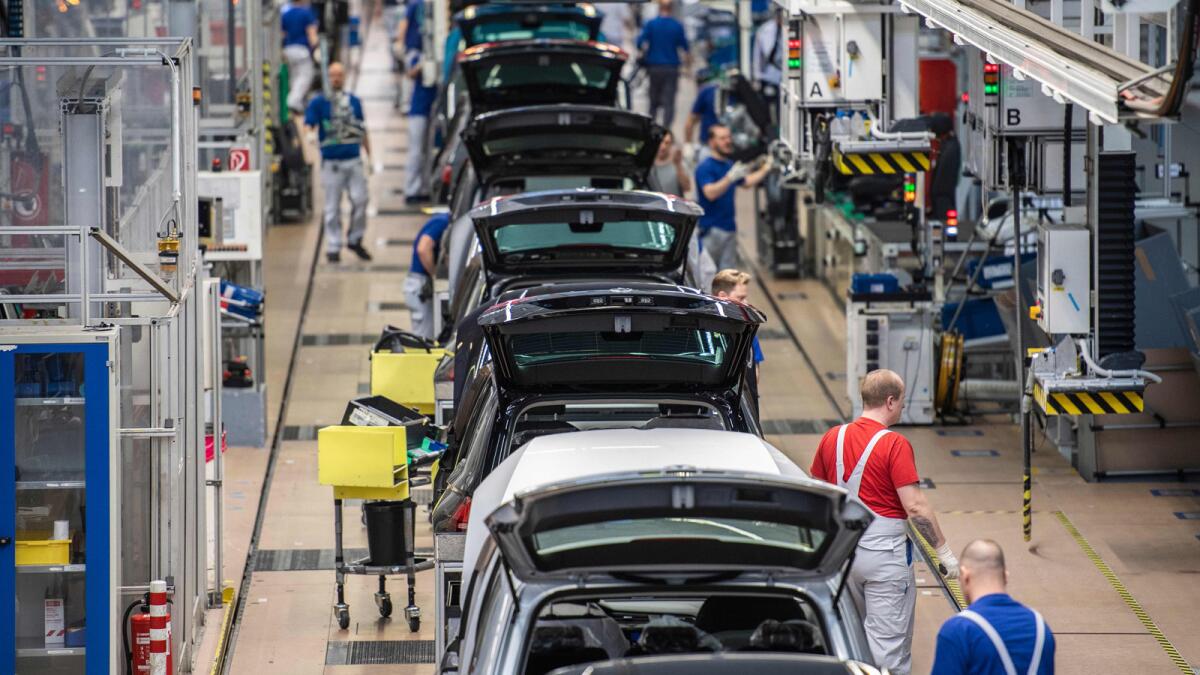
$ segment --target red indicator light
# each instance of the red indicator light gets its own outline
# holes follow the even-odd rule
[[[984,73],[999,73],[1000,69],[999,64],[994,64],[988,63],[984,65]]]

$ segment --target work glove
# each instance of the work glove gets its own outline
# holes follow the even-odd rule
[[[683,147],[683,155],[685,159],[689,164],[693,165],[697,164],[700,150],[698,145],[693,143],[685,143]]]
[[[957,579],[959,575],[959,562],[949,546],[947,541],[938,548],[936,552],[943,569],[944,567],[943,576],[947,579]]]
[[[731,183],[735,183],[745,178],[750,171],[750,167],[748,164],[739,161],[733,165],[726,175]]]

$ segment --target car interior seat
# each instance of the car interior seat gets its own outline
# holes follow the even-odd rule
[[[606,660],[610,657],[603,648],[587,646],[582,627],[574,625],[550,625],[535,627],[524,675],[542,675],[561,667]]]
[[[737,596],[715,595],[706,599],[696,616],[695,625],[698,629],[714,635],[728,649],[739,649],[748,645],[752,634],[765,620],[772,619],[778,622],[807,619],[803,609],[796,600],[784,597],[756,596]]]
[[[813,623],[803,620],[791,620],[784,622],[768,619],[760,624],[750,637],[745,651],[799,652],[797,653],[824,654],[823,642],[819,628]]]
[[[702,633],[693,626],[684,624],[674,625],[657,625],[651,624],[644,627],[637,643],[626,652],[625,656],[631,656],[688,653],[707,652],[714,651],[711,647],[703,643]]]

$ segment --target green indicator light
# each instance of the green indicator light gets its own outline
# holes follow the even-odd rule
[[[915,192],[915,184],[911,183],[906,183],[905,186],[905,191],[908,192]]]
[[[790,59],[788,62],[788,68],[797,68],[801,67],[801,63],[802,63],[801,59]]]
[[[985,85],[985,94],[998,94],[999,89],[998,85],[993,84],[991,85]]]

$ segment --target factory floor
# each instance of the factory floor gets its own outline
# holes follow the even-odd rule
[[[426,616],[420,631],[411,634],[403,619],[381,620],[373,604],[374,577],[348,577],[349,630],[340,630],[334,616],[333,513],[331,489],[317,484],[315,429],[339,422],[347,400],[362,394],[368,384],[370,343],[384,325],[408,326],[401,288],[423,215],[404,206],[401,185],[407,142],[404,118],[392,109],[394,78],[387,66],[382,36],[373,32],[355,88],[363,100],[372,144],[382,156],[383,171],[371,178],[372,206],[366,241],[375,261],[362,264],[346,251],[340,264],[327,264],[320,245],[318,220],[270,227],[266,244],[267,376],[270,400],[268,439],[279,438],[275,448],[231,448],[227,454],[223,577],[239,590],[231,635],[222,639],[223,609],[211,609],[193,672],[209,672],[218,649],[225,650],[226,671],[235,675],[269,673],[433,673],[434,608],[431,571],[418,574],[417,601]],[[1200,512],[1200,491],[1156,483],[1085,483],[1053,447],[1039,447],[1034,457],[1032,542],[1023,542],[1021,523],[1021,455],[1017,428],[1007,419],[983,425],[901,429],[916,448],[918,468],[946,534],[957,550],[975,537],[994,538],[1006,549],[1012,595],[1040,610],[1057,636],[1059,673],[1127,672],[1150,673],[1190,672],[1200,665],[1200,633],[1194,624],[1200,602],[1200,521],[1177,515]],[[844,313],[824,286],[813,280],[776,280],[751,266],[757,280],[750,299],[771,317],[763,332],[762,419],[771,442],[807,469],[821,431],[850,413],[844,390]],[[919,591],[913,665],[915,673],[929,672],[938,626],[954,611],[942,589],[923,566],[918,568]],[[345,509],[345,546],[366,548],[356,504]],[[427,520],[419,516],[417,549],[431,549]],[[739,222],[751,223],[751,204],[743,194]],[[403,606],[403,580],[389,583],[397,605]],[[741,240],[748,259],[754,259],[749,232]],[[1171,488],[1158,497],[1152,489]]]

